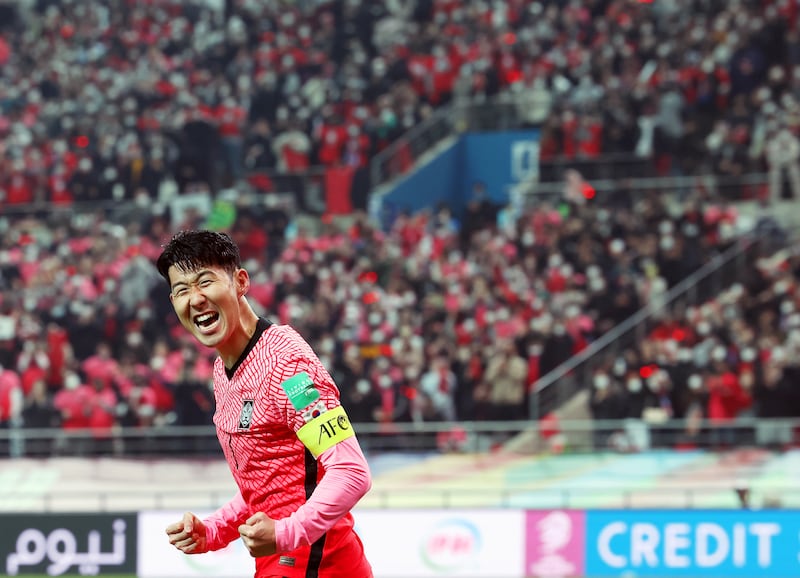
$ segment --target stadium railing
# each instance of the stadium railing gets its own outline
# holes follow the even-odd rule
[[[641,159],[626,155],[600,156],[597,161],[582,159],[557,159],[541,166],[539,181],[519,184],[521,194],[529,206],[543,200],[552,201],[562,198],[564,194],[563,175],[567,169],[576,169],[591,186],[596,196],[592,202],[596,204],[627,202],[653,192],[669,195],[679,201],[694,192],[702,191],[711,198],[734,202],[739,201],[757,201],[761,199],[768,184],[768,175],[764,173],[751,173],[734,177],[710,174],[686,176],[655,176],[650,173],[649,166]]]
[[[648,480],[669,469],[669,463],[693,451],[723,460],[734,449],[757,452],[763,459],[737,462],[737,477],[755,473],[747,483],[755,503],[766,503],[779,497],[782,507],[800,507],[800,491],[791,481],[791,463],[781,459],[800,439],[800,419],[766,419],[748,416],[729,423],[677,420],[563,420],[553,425],[528,421],[395,424],[362,423],[355,426],[368,459],[415,454],[425,459],[455,458],[459,461],[433,467],[484,469],[511,464],[520,473],[463,484],[396,484],[374,488],[363,506],[371,508],[419,507],[537,507],[560,508],[607,507],[619,508],[654,507],[684,508],[707,507],[710,503],[722,507],[737,507],[736,492],[739,480],[726,476],[725,467],[713,476],[695,480],[681,476],[655,489]],[[215,471],[227,471],[212,427],[164,427],[145,430],[118,430],[111,443],[85,431],[0,429],[0,448],[12,455],[0,461],[3,471],[13,470],[15,463],[35,462],[50,467],[62,458],[74,459],[133,462],[137,468],[151,468],[154,477],[170,464],[191,462],[208,469],[211,463],[219,464]],[[217,507],[230,498],[229,484],[177,486],[166,478],[162,483],[137,486],[134,481],[123,487],[80,489],[73,485],[43,487],[38,483],[18,484],[0,500],[0,510],[52,511],[57,510],[119,511],[126,508],[156,509]],[[585,472],[618,468],[617,475],[595,476],[581,484],[573,480],[562,485],[547,483],[565,474],[564,463]],[[771,476],[764,476],[759,468],[765,456],[777,457]],[[619,457],[640,456],[644,461],[627,465],[623,476]]]
[[[377,454],[397,452],[507,454],[535,455],[554,452],[592,452],[598,449],[625,452],[646,449],[669,449],[689,447],[712,451],[732,447],[772,447],[775,439],[794,439],[795,430],[800,430],[800,418],[764,418],[748,415],[723,424],[707,420],[664,419],[650,416],[620,420],[578,419],[555,416],[548,420],[367,423],[354,424],[364,451]],[[32,428],[7,423],[0,430],[0,458],[42,458],[72,456],[95,456],[165,458],[195,456],[203,458],[222,456],[213,426],[184,426],[118,427],[104,433],[88,429]]]

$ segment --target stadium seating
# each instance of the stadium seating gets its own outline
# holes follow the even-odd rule
[[[331,221],[316,233],[299,230],[293,212],[258,196],[297,175],[344,166],[364,170],[372,157],[438,108],[500,96],[517,99],[531,115],[524,122],[542,128],[542,160],[586,160],[624,151],[654,159],[661,175],[717,174],[736,178],[773,168],[767,145],[781,118],[790,132],[798,129],[796,40],[786,32],[797,16],[774,9],[747,7],[754,19],[738,17],[721,3],[705,3],[708,14],[681,19],[667,7],[595,1],[561,8],[557,3],[519,1],[493,7],[477,2],[424,2],[406,14],[392,4],[321,2],[308,9],[229,3],[220,14],[201,4],[167,2],[129,5],[37,3],[18,7],[19,26],[4,28],[0,75],[0,187],[3,191],[0,426],[90,428],[104,441],[115,427],[207,423],[211,409],[208,384],[210,357],[181,338],[151,259],[172,229],[212,222],[230,230],[241,244],[254,280],[252,299],[261,311],[302,330],[332,370],[357,421],[380,422],[492,419],[506,412],[525,419],[535,382],[740,239],[737,209],[701,189],[688,191],[679,203],[667,204],[670,187],[628,193],[623,207],[560,201],[530,208],[519,221],[503,229],[504,207],[489,207],[500,219],[455,221],[441,208],[399,218],[385,231],[359,213],[345,228]],[[502,351],[524,364],[524,374],[505,375],[492,362]],[[451,367],[444,387],[427,370],[439,361]],[[257,201],[230,200],[230,190],[256,192]],[[511,391],[503,398],[484,377],[486,372]],[[784,323],[792,312],[776,316],[781,339],[790,339]],[[785,192],[758,190],[763,200],[785,196]],[[90,451],[114,451],[110,440]],[[90,414],[76,416],[75,407],[92,407]],[[651,352],[633,351],[644,364]]]

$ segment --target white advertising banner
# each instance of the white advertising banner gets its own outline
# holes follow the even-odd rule
[[[524,576],[525,536],[525,512],[518,510],[455,510],[356,510],[354,514],[356,530],[362,540],[376,578],[456,577],[517,578]],[[184,512],[140,512],[138,526],[138,574],[140,578],[177,578],[207,576],[220,578],[253,576],[254,562],[239,539],[223,550],[199,555],[184,555],[169,544],[164,531],[167,525],[180,519]],[[210,512],[196,512],[201,519]]]
[[[203,554],[191,555],[183,554],[169,544],[165,531],[168,525],[182,518],[184,511],[147,511],[139,513],[138,526],[138,577],[143,578],[162,578],[166,576],[173,578],[194,577],[237,578],[253,576],[255,568],[254,560],[248,553],[241,540],[236,540],[223,550]],[[198,511],[197,514],[201,519],[211,513]]]
[[[525,512],[518,510],[480,510],[359,510],[354,513],[356,529],[364,544],[366,552],[377,578],[441,577],[446,576],[460,577],[517,578],[524,575],[525,537]]]

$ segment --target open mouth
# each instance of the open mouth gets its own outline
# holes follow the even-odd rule
[[[194,322],[197,327],[201,329],[205,329],[211,327],[219,318],[219,314],[215,312],[210,312],[199,315],[194,318]]]

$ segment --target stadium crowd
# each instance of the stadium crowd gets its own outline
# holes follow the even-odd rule
[[[4,206],[42,200],[54,203],[139,199],[125,219],[110,219],[108,212],[9,212],[0,219],[0,426],[88,428],[104,439],[118,426],[208,423],[212,408],[209,353],[182,338],[152,260],[177,223],[151,202],[168,194],[212,191],[241,182],[269,190],[259,171],[294,175],[311,166],[364,168],[373,155],[447,102],[513,94],[526,114],[525,123],[542,127],[542,158],[581,158],[622,151],[654,157],[665,175],[710,171],[733,176],[767,168],[788,176],[794,198],[799,197],[800,60],[796,1],[647,3],[612,0],[561,3],[545,1],[291,2],[226,2],[221,10],[186,2],[40,2],[0,24],[0,182]],[[458,219],[445,206],[398,218],[389,231],[381,230],[361,213],[345,230],[332,223],[319,235],[262,228],[264,212],[242,210],[227,227],[239,243],[253,277],[252,299],[262,313],[295,325],[312,343],[336,378],[353,421],[526,418],[530,387],[537,379],[738,240],[736,210],[696,190],[675,207],[653,194],[634,195],[615,207],[565,201],[538,206],[509,222],[507,209],[477,198]],[[679,418],[697,413],[726,420],[748,411],[798,414],[799,403],[784,385],[797,343],[798,264],[791,256],[784,267],[762,269],[705,305],[666,317],[658,330],[593,380],[593,407],[598,417],[635,417],[654,405]],[[203,215],[188,213],[179,226],[204,224]],[[643,367],[654,373],[637,384]]]
[[[800,255],[795,245],[758,258],[742,271],[734,283],[721,288],[717,295],[696,304],[669,307],[652,322],[649,332],[636,345],[622,351],[616,359],[597,369],[592,378],[591,410],[594,417],[600,419],[644,419],[656,425],[672,418],[686,418],[686,427],[671,442],[692,445],[710,443],[721,448],[744,443],[756,443],[782,449],[795,444],[794,428],[786,419],[800,417]],[[596,443],[614,445],[617,429],[599,432]],[[737,427],[739,417],[771,419],[759,420],[755,428]]]
[[[353,420],[380,422],[527,418],[529,390],[536,380],[648,303],[658,299],[682,278],[739,240],[737,212],[723,202],[707,202],[700,191],[676,207],[666,205],[658,193],[616,206],[562,202],[532,207],[509,225],[498,228],[504,208],[476,202],[463,220],[455,220],[447,208],[400,217],[389,232],[380,231],[363,215],[345,229],[331,222],[321,234],[297,233],[269,258],[264,231],[251,226],[254,216],[243,211],[229,231],[239,242],[252,278],[250,297],[258,311],[281,323],[291,323],[308,338],[336,379]],[[1,274],[4,287],[0,309],[0,416],[6,426],[90,428],[102,439],[119,426],[207,425],[213,405],[210,389],[211,353],[186,339],[170,309],[166,286],[152,263],[171,228],[162,215],[146,215],[142,220],[113,225],[102,212],[77,216],[61,212],[38,217],[2,218]],[[596,410],[612,412],[616,393],[625,392],[624,417],[642,409],[631,397],[669,398],[677,417],[689,411],[686,390],[696,392],[694,374],[702,376],[709,415],[716,417],[712,382],[718,369],[737,367],[781,346],[782,363],[795,363],[798,332],[797,257],[783,261],[780,274],[754,279],[752,300],[744,300],[744,287],[738,284],[711,302],[687,311],[684,318],[667,318],[637,350],[626,352],[624,365],[594,378]],[[631,373],[656,363],[663,369],[675,362],[696,364],[692,373],[657,386],[654,377],[637,388]],[[771,391],[760,381],[743,387],[745,395]],[[798,403],[777,403],[779,411],[797,412]],[[732,417],[751,404],[730,407]]]
[[[481,0],[324,0],[259,2],[229,0],[218,4],[202,2],[103,0],[91,3],[38,0],[30,3],[4,3],[0,31],[0,183],[4,203],[25,204],[37,199],[58,203],[136,198],[153,199],[171,182],[182,192],[196,188],[215,191],[234,182],[264,191],[277,187],[302,188],[296,181],[279,179],[314,167],[364,170],[370,158],[441,106],[453,102],[483,102],[500,95],[518,101],[523,124],[542,127],[541,158],[589,158],[623,152],[654,158],[664,174],[691,174],[708,171],[735,176],[770,168],[777,179],[788,173],[795,197],[799,194],[800,52],[797,0],[754,1],[700,0],[649,3],[624,0],[486,2]],[[780,193],[781,181],[773,180],[773,196]]]

